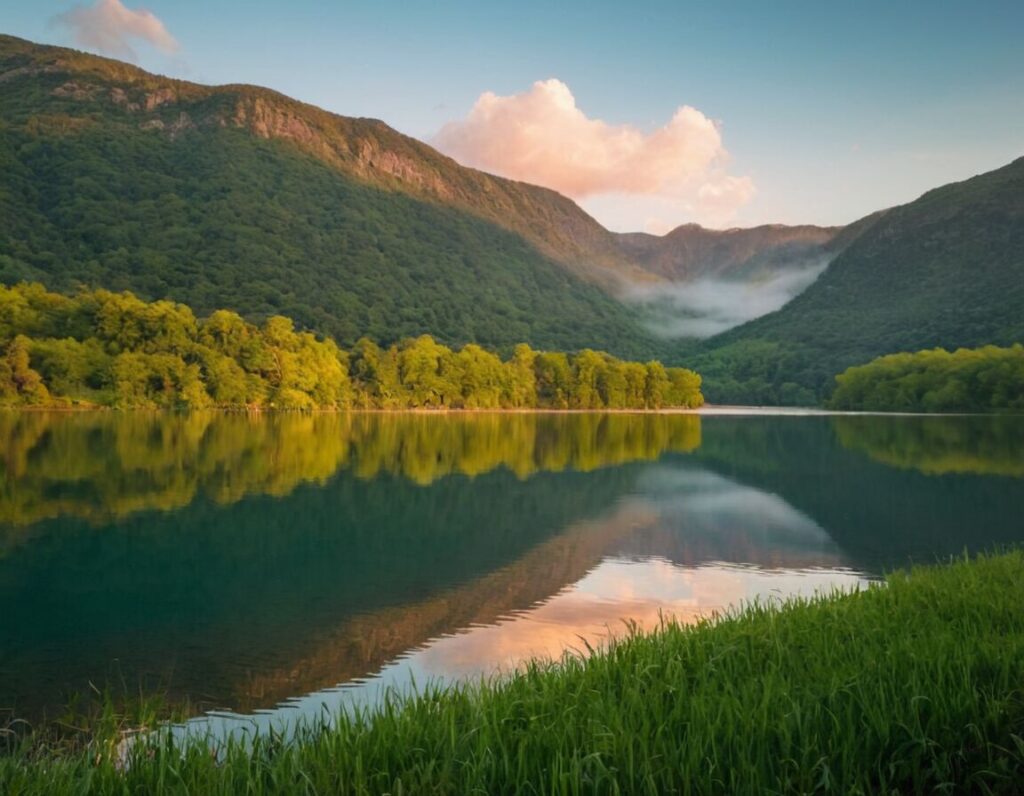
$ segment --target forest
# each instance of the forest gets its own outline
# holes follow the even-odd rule
[[[347,349],[363,334],[386,345],[427,332],[450,347],[473,341],[508,353],[518,341],[546,350],[576,350],[589,345],[628,359],[664,358],[669,351],[646,331],[636,311],[572,272],[527,233],[557,237],[565,212],[594,223],[570,202],[550,192],[480,175],[376,122],[338,117],[256,87],[211,89],[152,76],[121,63],[56,48],[39,47],[0,34],[0,71],[14,78],[0,81],[0,283],[36,282],[69,294],[81,284],[185,303],[203,317],[223,307],[260,322],[276,314],[291,317],[299,327],[328,334]],[[415,187],[371,166],[387,156],[397,158],[467,199],[463,202],[426,200]],[[240,112],[255,124],[257,112],[310,132],[305,144],[235,126]],[[357,153],[376,151],[365,168],[337,153]],[[521,229],[518,233],[493,220],[497,217]],[[173,131],[185,114],[188,129]]]
[[[901,353],[880,357],[864,365],[849,368],[836,378],[837,386],[828,404],[829,408],[843,410],[918,412],[982,412],[1024,410],[1024,346],[1018,343],[1008,347],[986,346],[975,349],[962,348],[952,352],[940,348],[912,353]]]
[[[49,292],[40,284],[22,283],[0,289],[0,406],[108,406],[119,408],[373,409],[443,408],[464,409],[533,408],[560,409],[655,409],[665,407],[697,407],[703,403],[700,375],[685,368],[665,368],[659,361],[629,362],[587,348],[574,353],[536,351],[525,343],[517,345],[506,360],[472,342],[454,351],[425,334],[384,347],[363,336],[347,351],[332,339],[297,329],[289,318],[274,315],[258,326],[225,309],[198,319],[190,307],[167,300],[145,302],[130,293],[83,289],[73,296]]]

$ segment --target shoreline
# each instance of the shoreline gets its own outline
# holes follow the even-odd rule
[[[1024,551],[1011,551],[894,572],[882,586],[744,606],[707,622],[685,627],[668,621],[651,633],[634,632],[585,656],[569,654],[556,661],[535,660],[518,673],[443,687],[427,685],[411,697],[397,696],[367,715],[332,714],[282,735],[252,735],[243,742],[221,742],[210,736],[181,738],[123,723],[102,725],[79,747],[49,746],[44,735],[0,756],[0,791],[21,793],[224,792],[241,787],[249,792],[297,793],[320,792],[396,793],[547,792],[553,770],[559,772],[558,792],[818,792],[824,770],[835,792],[930,792],[952,786],[958,792],[1014,793],[1024,774],[1024,751],[1013,741],[1024,715],[1018,692],[1024,675]]]
[[[203,413],[243,414],[253,416],[287,414],[357,414],[447,416],[471,415],[677,415],[709,417],[852,417],[1024,417],[1024,412],[1015,411],[979,412],[898,412],[843,410],[833,410],[815,407],[755,406],[705,404],[698,408],[668,407],[657,409],[632,408],[567,409],[545,408],[464,408],[442,407],[376,408],[355,407],[332,409],[299,409],[228,407],[209,407],[200,409],[136,408],[124,409],[98,405],[90,406],[0,406],[0,412],[72,414],[105,413],[132,414],[180,414]]]

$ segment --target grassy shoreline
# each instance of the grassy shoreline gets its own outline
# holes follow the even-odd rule
[[[589,658],[533,663],[517,676],[388,701],[370,716],[338,717],[302,731],[294,744],[263,736],[249,749],[230,744],[215,757],[207,744],[193,742],[180,749],[161,742],[138,746],[127,768],[119,764],[115,739],[97,737],[87,749],[61,755],[31,742],[0,760],[0,793],[73,793],[860,793],[925,792],[1016,793],[1024,775],[1024,552],[1015,551],[890,575],[885,587],[776,605],[753,605],[717,622],[687,628],[669,624],[653,635],[634,635]]]

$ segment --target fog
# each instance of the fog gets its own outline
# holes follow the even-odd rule
[[[689,282],[631,286],[626,293],[625,299],[644,308],[644,322],[655,335],[670,338],[693,337],[709,337],[778,309],[813,283],[827,266],[828,258],[821,258],[811,262],[783,269],[767,277],[744,281],[703,278]]]

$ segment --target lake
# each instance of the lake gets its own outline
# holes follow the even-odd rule
[[[598,645],[633,622],[648,629],[669,614],[687,622],[754,600],[856,586],[913,561],[926,562],[1024,541],[1024,417],[786,416],[782,415],[516,414],[60,414],[3,412],[0,420],[0,707],[31,718],[55,714],[71,695],[105,683],[158,690],[211,716],[201,721],[263,723],[376,699],[385,684],[401,687],[506,670],[523,660]]]

